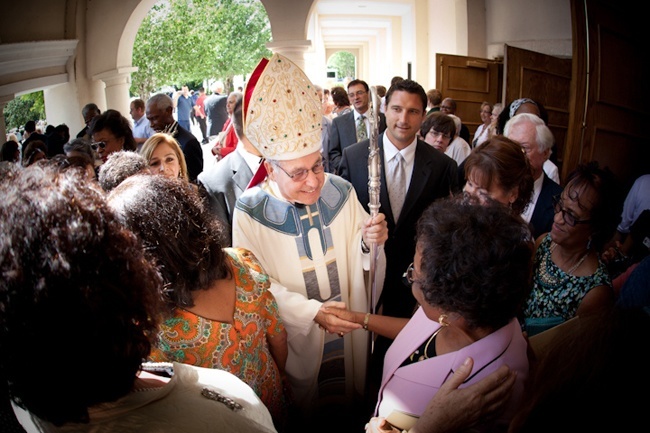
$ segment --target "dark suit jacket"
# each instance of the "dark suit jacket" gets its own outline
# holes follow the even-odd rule
[[[347,147],[357,142],[355,118],[353,109],[348,113],[333,119],[329,132],[329,140],[326,155],[329,161],[329,173],[337,173],[338,168],[340,163],[343,150]],[[379,132],[380,134],[384,132],[386,128],[386,121],[384,113],[380,113]]]
[[[178,125],[176,133],[174,137],[179,144],[184,154],[188,171],[189,180],[193,182],[197,179],[198,175],[203,171],[203,151],[196,137],[190,132]]]
[[[471,143],[470,138],[470,133],[468,128],[465,124],[461,123],[461,129],[459,133],[458,131],[458,135],[462,138],[468,143]]]
[[[544,178],[540,194],[538,198],[530,221],[531,231],[535,240],[541,235],[550,231],[552,226],[555,212],[554,211],[552,198],[562,192],[563,188],[552,180],[544,173],[543,174]]]
[[[216,136],[222,131],[224,123],[227,121],[228,115],[226,108],[227,100],[227,95],[213,94],[204,99],[204,108],[207,119],[208,136]]]
[[[403,283],[402,275],[413,260],[415,248],[416,223],[425,208],[436,199],[449,196],[453,192],[457,192],[457,165],[455,161],[421,140],[417,140],[417,145],[411,181],[398,222],[393,220],[386,183],[385,166],[383,150],[383,134],[379,137],[381,161],[380,213],[385,214],[389,233],[389,237],[385,245],[387,264],[386,276],[382,294],[383,314],[400,317],[411,317],[415,306],[415,300],[410,290]],[[368,187],[368,139],[344,148],[340,166],[340,175],[352,183],[362,205],[368,211],[369,196]]]
[[[231,226],[235,204],[237,199],[245,190],[254,174],[244,159],[237,151],[233,151],[209,169],[200,174],[198,178],[198,183],[204,187],[207,194],[208,204],[211,211],[215,215],[223,222],[227,229],[228,247],[232,244]]]

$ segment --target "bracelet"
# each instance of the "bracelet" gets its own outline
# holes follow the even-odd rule
[[[362,251],[364,254],[368,254],[370,251],[370,249],[365,243],[362,238],[361,243],[361,247]]]
[[[364,318],[363,325],[363,329],[367,331],[368,330],[368,326],[369,320],[371,313],[369,312],[367,313],[366,313]]]

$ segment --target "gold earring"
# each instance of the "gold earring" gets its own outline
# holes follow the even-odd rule
[[[449,326],[449,322],[447,321],[448,317],[449,316],[445,314],[441,314],[439,317],[438,322],[442,327],[446,327]]]

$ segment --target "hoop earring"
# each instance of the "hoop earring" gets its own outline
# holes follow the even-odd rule
[[[438,323],[443,327],[445,327],[449,326],[449,322],[447,321],[448,317],[448,315],[446,314],[441,314],[438,319]]]

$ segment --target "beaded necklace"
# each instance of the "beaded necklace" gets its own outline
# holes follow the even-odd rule
[[[568,270],[564,273],[565,275],[560,279],[555,276],[549,271],[548,266],[548,261],[552,262],[551,255],[557,246],[557,244],[552,241],[550,247],[543,259],[543,267],[541,268],[540,277],[544,283],[549,284],[557,284],[562,283],[573,274],[574,271],[583,263],[590,252],[588,249],[583,256]],[[559,266],[555,265],[559,270]]]

